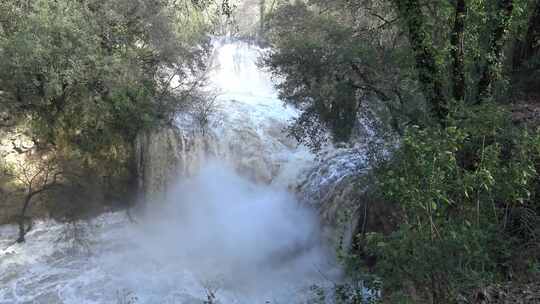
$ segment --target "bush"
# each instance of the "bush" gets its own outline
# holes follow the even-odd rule
[[[371,234],[367,237],[368,250],[379,258],[375,271],[381,275],[386,289],[407,291],[408,297],[416,293],[416,301],[425,300],[436,303],[455,303],[460,293],[482,285],[505,279],[512,271],[511,257],[516,249],[536,238],[534,225],[527,225],[531,221],[518,217],[514,211],[525,208],[529,217],[538,219],[539,206],[535,198],[535,188],[538,184],[537,166],[540,149],[540,137],[538,132],[531,134],[525,129],[512,124],[509,114],[502,108],[490,105],[465,110],[446,128],[425,128],[412,127],[407,130],[400,147],[392,154],[392,159],[385,162],[376,169],[378,191],[386,200],[397,203],[405,218],[400,228],[391,235]]]

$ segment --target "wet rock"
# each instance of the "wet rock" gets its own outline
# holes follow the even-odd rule
[[[387,202],[371,197],[367,191],[371,182],[368,175],[370,168],[365,147],[361,146],[350,148],[341,148],[329,150],[321,155],[318,162],[304,177],[297,189],[298,194],[303,202],[312,206],[318,210],[324,233],[327,240],[334,245],[341,245],[346,249],[350,249],[357,234],[363,232],[376,232],[389,233],[393,231],[398,222],[399,214],[394,206]]]
[[[164,127],[154,130],[145,132],[139,135],[136,140],[136,152],[138,180],[139,189],[144,196],[145,200],[159,199],[159,195],[167,190],[168,184],[177,176],[179,168],[181,165],[181,152],[185,147],[185,142],[179,129],[172,127]]]

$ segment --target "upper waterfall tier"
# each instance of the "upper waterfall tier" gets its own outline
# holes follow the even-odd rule
[[[245,42],[237,41],[232,41],[225,38],[214,40],[213,46],[215,50],[213,56],[212,69],[209,76],[211,86],[220,91],[223,97],[235,99],[234,95],[244,97],[248,96],[257,97],[265,97],[270,99],[277,100],[277,93],[270,75],[263,70],[258,65],[258,61],[266,50]]]
[[[192,105],[189,111],[178,116],[175,130],[168,129],[149,132],[139,137],[139,169],[141,175],[140,185],[146,193],[162,193],[172,176],[190,176],[196,173],[201,165],[212,159],[217,159],[233,167],[239,174],[259,183],[287,185],[295,182],[300,172],[312,164],[314,157],[309,151],[287,135],[286,129],[291,120],[298,116],[298,111],[280,100],[269,74],[258,66],[258,61],[266,50],[245,42],[222,38],[214,40],[214,48],[210,70],[208,74],[207,100]]]

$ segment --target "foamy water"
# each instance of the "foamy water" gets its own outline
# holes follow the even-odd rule
[[[178,183],[174,190],[175,198],[154,209],[137,224],[130,222],[124,213],[105,214],[87,223],[81,223],[86,232],[82,234],[83,244],[61,237],[72,228],[50,221],[40,221],[28,236],[26,244],[14,244],[0,251],[0,283],[0,303],[123,303],[122,299],[137,296],[137,303],[203,303],[210,291],[220,303],[303,303],[314,296],[310,289],[311,285],[325,286],[329,284],[321,275],[321,271],[332,277],[332,263],[319,243],[317,222],[314,214],[298,205],[288,192],[269,186],[257,185],[237,175],[232,169],[215,164],[203,169],[201,173],[189,180]],[[4,226],[0,231],[3,237],[13,240],[16,236],[16,227]],[[2,241],[3,249],[8,242]]]

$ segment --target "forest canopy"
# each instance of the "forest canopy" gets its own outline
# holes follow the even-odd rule
[[[418,125],[441,124],[455,116],[463,106],[491,101],[507,103],[522,92],[538,84],[534,82],[538,69],[538,4],[534,1],[463,1],[396,1],[300,1],[280,6],[268,20],[267,37],[274,49],[265,61],[276,76],[285,80],[278,85],[283,99],[305,110],[292,130],[297,138],[316,147],[320,146],[321,134],[319,124],[332,132],[334,142],[347,141],[365,110],[360,110],[363,106],[375,103],[370,111],[377,111],[379,118],[384,117],[393,131],[402,134],[406,126],[414,124]]]
[[[3,1],[0,8],[3,13],[0,25],[0,72],[1,104],[12,120],[16,117],[29,118],[37,140],[55,144],[64,142],[84,152],[94,153],[117,143],[132,141],[140,130],[173,117],[186,99],[195,92],[200,83],[198,76],[204,68],[207,51],[206,21],[202,4],[180,1],[41,1]],[[169,87],[173,79],[179,83],[174,90]]]

